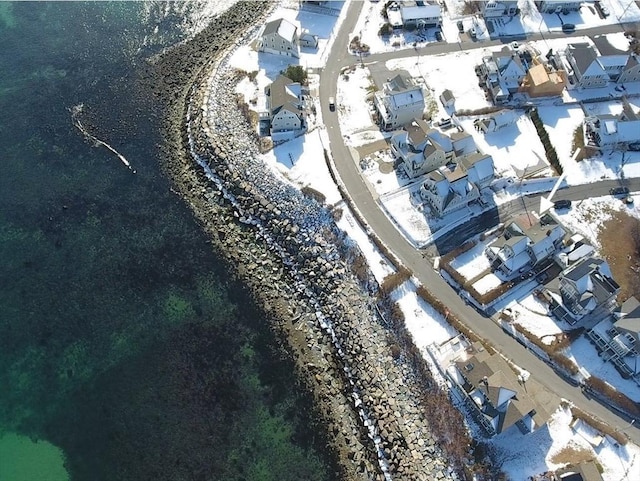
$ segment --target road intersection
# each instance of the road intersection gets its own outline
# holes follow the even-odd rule
[[[533,377],[551,392],[570,401],[583,410],[596,416],[618,431],[629,425],[629,420],[620,417],[612,411],[589,396],[579,387],[568,382],[544,362],[506,333],[496,324],[468,305],[458,294],[432,267],[423,257],[423,252],[415,248],[396,228],[393,223],[384,213],[367,185],[342,136],[337,112],[330,111],[328,103],[329,96],[337,98],[337,87],[338,77],[345,67],[358,65],[361,60],[347,51],[350,34],[354,29],[364,2],[354,1],[345,3],[346,15],[338,31],[326,63],[320,74],[320,97],[322,114],[330,142],[331,153],[337,174],[348,193],[351,202],[365,220],[370,229],[414,275],[419,281],[433,293],[467,326],[484,339],[489,341],[503,355],[531,373]],[[432,55],[504,44],[514,40],[510,38],[504,41],[496,40],[481,43],[469,42],[452,44],[436,43],[417,49],[408,49],[371,55],[364,58],[366,63],[381,62],[395,58]],[[479,217],[455,230],[458,240],[462,231],[471,232],[477,229],[485,230],[491,226],[488,222],[500,222],[499,218],[514,209],[538,210],[540,205],[540,195],[523,198],[495,210],[494,218]],[[592,184],[572,187],[561,190],[562,198],[576,200],[608,194],[611,187],[619,185],[619,181],[602,181]],[[591,35],[624,31],[620,25],[610,25],[582,31],[573,35]],[[639,422],[624,431],[634,443],[640,445]],[[529,40],[568,36],[562,32],[528,35]],[[624,182],[633,191],[640,190],[640,179],[629,179]]]

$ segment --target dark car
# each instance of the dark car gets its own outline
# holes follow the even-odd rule
[[[567,209],[571,207],[571,201],[567,199],[561,199],[563,200],[558,200],[554,202],[554,207],[556,210],[561,209]]]
[[[439,42],[440,42],[444,39],[443,38],[442,34],[440,30],[437,30],[435,33],[435,39]]]
[[[575,31],[575,25],[573,24],[567,23],[562,25],[562,31],[567,33]]]
[[[464,32],[464,28],[462,20],[457,22],[457,27],[460,33],[462,33]]]
[[[610,190],[610,194],[615,196],[618,195],[625,195],[629,194],[629,189],[626,187],[616,187],[611,189]]]
[[[335,111],[335,101],[334,97],[330,97],[329,100],[329,107],[330,111]]]

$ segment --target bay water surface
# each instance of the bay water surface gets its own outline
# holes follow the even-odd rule
[[[127,480],[334,480],[330,460],[309,418],[310,400],[295,388],[294,371],[243,286],[232,281],[191,214],[161,172],[158,151],[162,111],[147,94],[141,76],[149,58],[204,24],[211,14],[205,4],[173,2],[1,2],[0,7],[0,317],[0,481]],[[131,165],[131,170],[112,152],[85,139],[72,120],[73,109],[84,128],[122,154]]]

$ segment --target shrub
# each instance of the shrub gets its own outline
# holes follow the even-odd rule
[[[636,416],[640,416],[640,404],[635,402],[631,399],[611,386],[601,379],[593,376],[591,376],[585,381],[585,385],[607,398],[614,404],[631,415]]]
[[[590,414],[575,406],[571,406],[571,411],[574,419],[580,419],[602,433],[611,437],[620,445],[626,445],[628,441],[625,434],[616,430],[605,423],[597,419]]]
[[[388,23],[384,23],[380,28],[378,34],[378,35],[382,37],[391,35],[392,31],[392,26]]]
[[[412,273],[404,266],[397,271],[386,276],[382,282],[380,289],[380,295],[385,296],[390,294],[390,293],[409,279]]]
[[[548,133],[536,109],[534,108],[528,111],[529,116],[533,123],[545,150],[546,156],[550,164],[558,174],[563,174],[563,169],[558,158],[557,153],[550,141]]]
[[[292,81],[300,83],[302,85],[307,85],[308,81],[307,71],[300,65],[290,65],[285,69],[280,72],[280,73],[285,76],[292,80]]]
[[[326,200],[326,196],[322,193],[308,186],[305,186],[301,188],[301,192],[307,196],[315,200],[320,204],[324,204]]]

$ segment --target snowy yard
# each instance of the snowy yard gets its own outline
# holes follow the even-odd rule
[[[567,409],[559,409],[547,425],[527,437],[512,429],[489,441],[498,452],[502,468],[513,480],[521,480],[564,465],[562,453],[577,451],[586,459],[595,459],[603,468],[604,481],[631,480],[640,467],[640,448],[634,445],[615,447],[609,439],[595,447],[590,442],[596,433],[586,426],[570,427],[571,416]],[[360,247],[378,283],[395,270],[379,252],[343,202],[327,168],[322,151],[330,146],[318,111],[318,118],[313,120],[313,129],[305,135],[280,145],[263,156],[264,163],[297,187],[310,187],[324,194],[328,205],[335,205],[344,211],[338,225]],[[478,149],[493,156],[504,190],[497,187],[492,202],[499,204],[528,192],[551,190],[557,179],[520,181],[545,162],[545,154],[532,123],[524,114],[514,123],[492,134],[484,135],[473,129],[473,117],[460,117],[460,125],[474,137]],[[471,213],[478,214],[479,207],[475,206],[438,221],[429,218],[416,195],[420,182],[410,182],[389,168],[393,161],[387,149],[366,154],[359,166],[372,191],[403,234],[417,246],[432,240],[433,236],[465,221]],[[446,88],[452,90],[457,99],[456,109],[473,109],[489,105],[477,83],[473,68],[488,51],[479,44],[479,49],[453,54],[388,61],[386,67],[404,69],[425,82],[432,99],[430,104],[436,118],[447,115],[437,97]],[[579,184],[620,176],[621,154],[607,152],[603,156],[578,162],[572,161],[571,137],[585,115],[579,105],[558,105],[545,101],[538,109],[565,169],[567,184]],[[372,92],[368,68],[354,67],[338,80],[338,113],[345,142],[355,151],[388,138],[373,125],[367,100]],[[445,318],[417,296],[416,287],[411,279],[393,293],[417,346],[424,354],[427,346],[444,342],[457,334]],[[530,292],[536,284],[526,282],[500,301],[499,309],[508,308],[513,313],[514,321],[549,344],[566,327],[549,316],[544,305]],[[257,72],[254,81],[244,78],[237,89],[253,109],[260,110],[264,105],[264,87],[293,60],[253,51],[249,46],[240,46],[233,57],[233,66],[248,72]],[[579,232],[597,248],[598,228],[613,209],[624,209],[640,219],[640,196],[636,194],[634,206],[625,206],[618,200],[607,197],[574,203],[571,209],[556,214],[571,231]],[[279,8],[272,17],[283,16],[321,37],[318,52],[303,52],[298,64],[308,67],[323,66],[331,41],[331,33],[342,22],[342,17],[326,17],[290,8]],[[567,349],[567,354],[586,371],[607,381],[633,399],[640,400],[640,391],[634,383],[622,379],[610,363],[604,363],[586,338],[580,338]],[[499,285],[500,280],[495,274],[481,275],[489,270],[489,261],[483,253],[486,243],[481,243],[452,261],[452,266],[483,293]],[[381,2],[366,2],[355,32],[370,46],[372,53],[399,49],[378,37]],[[504,34],[560,28],[556,15],[540,15],[526,0],[520,17],[511,22],[491,26]],[[612,14],[607,20],[594,17],[589,9],[562,18],[578,26],[612,23],[626,9],[625,16],[640,15],[635,4],[604,0]],[[447,42],[458,42],[457,19],[463,18],[466,29],[472,25],[473,19],[455,12],[464,3],[460,0],[446,0],[450,9],[442,29]],[[640,178],[640,154],[626,153],[624,176]],[[619,113],[621,106],[616,102],[586,104],[587,114]],[[562,48],[566,40],[536,42],[532,47],[544,53],[550,48]],[[414,36],[396,40],[406,49],[416,40],[422,45],[433,40],[429,31],[425,39]],[[627,39],[617,34],[607,37],[612,45],[622,48]],[[565,95],[565,101],[581,99],[586,92],[572,90]],[[310,75],[310,90],[317,99],[318,76]],[[476,22],[480,32],[488,26]],[[634,108],[638,108],[638,100],[631,98]],[[549,170],[542,170],[539,175],[549,175]],[[451,72],[466,72],[462,75],[451,75]]]

